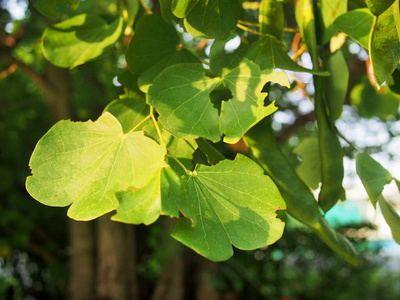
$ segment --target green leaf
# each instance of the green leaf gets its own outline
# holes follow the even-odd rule
[[[375,160],[367,154],[363,153],[357,154],[356,163],[356,169],[357,173],[361,180],[374,207],[376,207],[376,203],[383,190],[385,185],[390,183],[393,179],[390,173],[384,168]]]
[[[266,94],[261,92],[265,83],[270,82],[278,83],[283,86],[290,87],[290,83],[285,72],[269,71],[270,70],[260,71],[259,67],[250,61],[244,60],[239,66],[223,77],[223,84],[232,91],[233,98],[228,101],[223,101],[221,106],[220,123],[221,133],[224,134],[224,142],[232,144],[238,142],[243,135],[252,127],[262,119],[268,115],[272,114],[277,108],[273,103],[265,107],[264,102]]]
[[[273,181],[263,174],[263,170],[249,158],[239,154],[234,161],[225,160],[214,166],[198,165],[187,180],[188,192],[184,213],[192,218],[180,219],[172,235],[176,239],[212,261],[221,261],[230,258],[233,253],[231,244],[240,249],[249,250],[264,247],[277,241],[283,233],[284,223],[276,217],[276,210],[285,208],[285,203],[280,195]]]
[[[202,137],[214,141],[219,141],[224,133],[224,141],[228,143],[236,143],[246,131],[263,118],[276,110],[273,103],[268,106],[264,107],[264,99],[266,95],[261,92],[265,82],[275,82],[285,86],[289,86],[289,82],[285,73],[266,70],[261,72],[259,67],[246,59],[244,62],[221,78],[208,78],[202,66],[197,64],[181,64],[173,66],[165,70],[157,77],[149,91],[149,103],[154,106],[160,114],[160,120],[166,130],[179,137],[188,138],[195,138]],[[210,94],[220,83],[229,88],[233,96],[233,99],[222,99],[220,116],[217,108],[214,107],[210,99]]]
[[[42,39],[43,39],[42,49],[45,57],[56,66],[73,68],[95,58],[100,56],[119,39],[123,29],[123,20],[121,17],[109,25],[101,18],[96,15],[86,14],[82,14],[73,17],[49,27],[44,31]]]
[[[340,117],[346,97],[349,78],[349,72],[346,61],[341,50],[338,50],[333,54],[328,57],[325,61],[326,67],[325,65],[326,70],[332,75],[329,77],[324,77],[324,97],[326,104],[331,124]]]
[[[177,51],[163,59],[153,66],[146,70],[139,76],[138,80],[138,84],[140,88],[144,93],[148,93],[148,90],[151,85],[156,77],[164,70],[169,67],[176,64],[183,63],[197,63],[201,65],[200,61],[193,54],[187,50],[182,48],[178,48]]]
[[[220,140],[221,134],[220,135],[218,110],[214,108],[212,104],[209,100],[209,95],[212,91],[220,82],[219,78],[210,78],[205,76],[205,72],[202,66],[198,64],[179,64],[170,67],[163,71],[155,80],[153,84],[149,89],[148,100],[151,105],[155,106],[160,115],[159,119],[166,130],[179,137],[190,139],[201,136],[214,141]]]
[[[293,151],[296,154],[302,159],[301,164],[295,169],[300,178],[310,187],[314,190],[318,188],[321,181],[321,166],[319,148],[318,139],[314,137],[312,138],[307,138],[301,141],[298,146],[295,147]]]
[[[380,92],[377,92],[371,85],[366,78],[363,82],[355,86],[351,92],[350,97],[350,103],[356,107],[360,116],[367,118],[378,117],[384,120],[393,116],[397,114],[399,106],[400,100],[400,96],[393,93],[387,88],[383,87]]]
[[[250,149],[252,155],[276,184],[284,199],[287,205],[287,212],[293,217],[312,229],[329,247],[348,262],[356,266],[359,261],[355,250],[351,243],[343,236],[333,229],[320,214],[318,205],[313,195],[310,190],[298,176],[284,155],[275,138],[271,129],[270,118],[266,118],[246,134],[245,141]]]
[[[165,214],[174,217],[179,217],[180,202],[184,196],[183,186],[180,178],[168,165],[167,167],[160,169],[148,183],[148,184],[141,188],[137,189],[131,187],[123,191],[117,192],[116,196],[119,202],[119,206],[115,215],[111,219],[115,221],[131,224],[142,224],[149,225],[153,223],[159,218],[160,214]]]
[[[184,18],[197,3],[200,0],[172,0],[172,5],[171,7],[174,14],[176,16],[179,18]]]
[[[399,0],[395,0],[393,7],[393,11],[394,19],[397,31],[399,41],[400,39],[400,2]]]
[[[346,34],[357,42],[366,49],[369,49],[369,38],[371,30],[372,25],[374,20],[374,16],[370,12],[368,9],[357,9],[348,12],[338,17],[334,22],[334,26],[338,28],[338,30]]]
[[[394,2],[396,0],[365,0],[370,10],[374,15],[378,16],[385,12]]]
[[[159,145],[151,139],[144,136],[143,132],[135,132],[124,134],[121,126],[117,119],[111,114],[106,112],[96,121],[79,122],[61,121],[52,127],[42,138],[38,143],[31,157],[30,164],[33,176],[28,177],[26,184],[28,192],[41,203],[52,206],[66,206],[72,203],[68,211],[70,217],[77,220],[91,220],[117,208],[118,202],[114,193],[129,186],[139,188],[147,184],[157,171],[165,165],[164,158],[166,151],[165,147]]]
[[[198,0],[184,20],[184,24],[187,31],[194,36],[203,38],[216,39],[225,39],[229,37],[231,33],[235,28],[241,11],[241,3],[237,0],[220,0],[216,1],[202,0]]]
[[[400,218],[399,216],[392,206],[381,196],[380,198],[379,196],[379,205],[381,209],[383,215],[387,223],[391,229],[392,235],[394,240],[399,244],[400,244]]]
[[[339,0],[319,0],[318,3],[317,19],[319,22],[317,23],[319,26],[317,30],[320,34],[320,38],[319,39],[321,44],[327,44],[333,36],[337,34],[337,28],[333,26],[333,22],[334,22],[336,18],[343,14],[347,12],[347,1]]]
[[[173,13],[171,8],[172,2],[174,0],[159,0],[159,3],[162,17],[166,22],[170,24],[173,20],[177,20],[176,16]]]
[[[139,74],[151,68],[141,79],[141,86],[147,86],[144,90],[148,90],[148,86],[155,77],[159,73],[165,68],[170,65],[183,62],[193,62],[198,61],[196,57],[181,46],[180,39],[175,29],[172,25],[166,23],[160,16],[154,15],[146,15],[139,19],[135,33],[131,40],[126,53],[126,59],[130,68],[133,73]]]
[[[371,32],[369,46],[369,54],[374,78],[378,86],[378,89],[391,78],[391,75],[397,66],[400,58],[400,44],[393,14],[393,9],[389,9],[378,17],[375,17]]]
[[[34,6],[39,12],[45,16],[52,18],[55,18],[61,15],[66,13],[66,11],[71,10],[75,10],[79,7],[80,0],[37,0],[34,4]]]
[[[334,206],[339,199],[343,199],[344,192],[343,190],[342,183],[344,175],[343,158],[343,151],[334,126],[330,121],[327,113],[328,113],[324,97],[325,95],[325,83],[322,78],[314,78],[315,90],[315,95],[314,99],[315,105],[315,111],[318,127],[318,135],[320,155],[322,184],[318,199],[320,207],[326,212]]]
[[[224,46],[227,41],[215,41],[211,49],[210,58],[210,69],[216,74],[221,74],[224,67],[225,68],[232,69],[236,67],[246,58],[259,65],[261,70],[278,68],[295,72],[305,72],[322,76],[329,76],[329,73],[325,71],[317,71],[304,68],[299,65],[288,56],[284,44],[273,36],[269,35],[265,35],[255,42],[239,48],[236,52],[227,54],[224,50]]]
[[[279,40],[281,40],[283,35],[285,19],[283,5],[283,3],[278,2],[275,0],[262,0],[260,4],[259,10],[259,14],[260,32],[269,34],[275,36]]]
[[[315,19],[313,9],[313,5],[312,0],[297,0],[295,8],[295,16],[299,29],[302,39],[307,47],[308,51],[310,54],[312,61],[314,65],[314,69],[318,69],[317,63],[318,61],[318,53],[316,36]]]
[[[123,98],[112,101],[104,110],[114,115],[118,120],[122,127],[124,132],[127,133],[146,117],[150,112],[150,108],[146,103],[144,99],[127,98]]]
[[[168,154],[178,160],[184,165],[186,169],[190,170],[193,169],[193,163],[192,161],[194,152],[197,148],[196,140],[188,140],[180,138],[175,137],[166,131],[163,131],[163,136],[166,146],[168,150]],[[186,175],[185,170],[183,170],[181,166],[173,159],[169,159],[168,162],[169,164],[175,172],[181,175]]]

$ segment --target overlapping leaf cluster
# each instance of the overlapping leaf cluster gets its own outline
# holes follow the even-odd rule
[[[311,56],[314,68],[308,69],[299,65],[289,56],[282,40],[284,36],[285,13],[283,1],[262,0],[257,11],[248,12],[241,0],[160,0],[161,15],[149,14],[150,7],[140,7],[138,0],[119,2],[121,14],[108,25],[101,17],[88,13],[75,15],[45,29],[42,44],[44,56],[55,65],[73,68],[102,56],[114,49],[124,35],[131,38],[125,54],[128,69],[119,78],[127,93],[108,105],[102,115],[95,121],[80,122],[60,121],[39,141],[30,161],[32,175],[27,180],[27,189],[34,198],[49,206],[69,206],[68,215],[76,220],[89,220],[115,210],[112,220],[133,224],[152,224],[163,214],[179,219],[172,236],[206,257],[217,261],[227,259],[233,254],[232,247],[249,250],[269,245],[281,237],[284,223],[276,217],[276,210],[287,208],[287,213],[312,229],[329,246],[350,263],[357,264],[357,255],[350,242],[328,225],[320,211],[328,211],[340,199],[344,200],[343,180],[343,154],[334,122],[340,117],[347,91],[348,72],[345,58],[340,50],[320,51],[340,31],[347,34],[369,50],[374,78],[378,86],[391,81],[399,59],[399,0],[382,7],[377,1],[367,1],[370,8],[348,11],[344,0],[320,0],[314,5],[312,0],[298,0],[295,7],[297,26],[305,47]],[[268,115],[278,109],[268,95],[271,84],[289,88],[291,84],[285,71],[306,72],[314,75],[315,94],[314,99],[319,138],[305,139],[294,151],[304,159],[302,165],[295,171],[276,142]],[[365,167],[366,156],[359,155],[359,173],[374,204],[378,199],[394,235],[399,233],[399,217],[380,195],[383,187],[392,177],[383,171],[378,173]],[[210,142],[235,143],[245,139],[251,158],[238,154],[234,160],[224,159]],[[41,0],[37,2],[36,8],[47,16],[57,16],[60,5],[76,9],[80,1],[57,0],[45,9]],[[191,41],[214,40],[208,54],[196,50],[185,40],[189,35]],[[237,35],[243,40],[236,50],[227,53],[226,44]],[[197,164],[193,154],[198,148],[208,159],[208,165]],[[309,189],[318,187],[322,183],[318,203]],[[386,176],[378,185],[370,184],[375,176],[381,177]],[[247,21],[246,16],[258,14],[258,22]],[[363,24],[357,26],[351,21],[354,17]]]

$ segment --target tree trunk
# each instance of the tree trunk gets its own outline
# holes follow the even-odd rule
[[[128,225],[110,221],[110,215],[105,215],[96,220],[97,242],[97,284],[96,286],[98,299],[108,299],[123,300],[138,299],[138,288],[136,272],[136,255],[134,237],[134,227]]]
[[[95,247],[93,229],[94,229],[93,222],[79,222],[72,220],[69,223],[71,247],[72,251],[71,260],[71,277],[70,298],[76,300],[89,300],[96,299],[95,294]]]

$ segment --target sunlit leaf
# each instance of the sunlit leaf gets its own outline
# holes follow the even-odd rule
[[[143,224],[148,225],[153,223],[158,219],[161,214],[166,214],[172,217],[179,217],[179,212],[180,202],[183,200],[184,196],[183,186],[180,178],[168,165],[167,167],[160,169],[148,183],[143,187],[139,189],[129,188],[124,191],[117,192],[116,196],[119,202],[119,206],[115,215],[111,219],[115,221],[131,224]]]
[[[75,67],[100,56],[111,46],[117,41],[121,34],[123,29],[123,18],[119,18],[109,25],[100,17],[96,15],[86,14],[83,14],[73,17],[47,28],[44,32],[42,37],[43,41],[42,47],[44,55],[47,59],[55,65],[61,67]]]
[[[165,70],[157,77],[149,91],[149,103],[155,106],[160,115],[160,120],[166,129],[176,136],[186,138],[195,138],[202,137],[214,141],[219,141],[224,133],[224,142],[233,143],[238,141],[246,131],[263,118],[276,110],[274,103],[264,107],[264,99],[266,95],[261,92],[265,82],[275,82],[285,86],[289,86],[288,78],[283,72],[261,71],[257,65],[245,59],[244,62],[221,78],[211,78],[207,77],[201,65],[193,64],[181,64],[173,66]],[[221,113],[214,106],[210,99],[210,93],[221,84],[228,88],[232,94],[232,99],[222,99]]]
[[[27,178],[26,186],[30,194],[41,203],[52,206],[66,206],[72,203],[67,213],[71,218],[79,220],[89,220],[100,216],[117,208],[118,202],[114,193],[129,186],[139,188],[147,184],[157,171],[164,166],[165,147],[159,145],[151,139],[144,136],[143,132],[123,133],[121,125],[113,115],[106,112],[96,121],[79,122],[61,121],[52,127],[49,131],[38,143],[31,157],[30,164],[33,175]]]
[[[356,159],[356,167],[357,173],[361,180],[373,205],[376,206],[376,203],[383,190],[385,185],[390,183],[393,179],[390,173],[384,168],[375,160],[367,154],[363,153],[359,153]]]
[[[391,75],[397,66],[400,58],[400,44],[393,14],[393,9],[388,9],[386,12],[377,17],[375,17],[371,32],[369,52],[374,78],[375,76],[375,81],[378,85],[378,89],[383,84],[389,80]]]
[[[263,174],[263,170],[255,163],[248,158],[239,154],[234,161],[225,160],[212,167],[201,165],[197,166],[187,181],[188,193],[185,209],[182,211],[191,219],[181,218],[171,236],[207,258],[216,261],[226,260],[233,255],[232,245],[240,249],[249,250],[264,247],[277,241],[283,233],[284,223],[276,218],[276,210],[285,208],[285,203],[280,195],[273,181]]]

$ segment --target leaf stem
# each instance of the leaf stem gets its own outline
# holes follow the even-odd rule
[[[198,58],[202,64],[204,64],[208,66],[211,64],[205,60],[201,58]]]
[[[152,14],[153,13],[152,11],[149,7],[145,2],[144,0],[139,0],[139,2],[140,2],[142,6],[148,14]]]
[[[150,114],[147,116],[135,126],[130,130],[129,131],[128,133],[130,133],[134,131],[142,125],[144,124],[142,123],[144,123],[151,118],[151,115]]]
[[[240,20],[238,20],[238,23],[244,25],[256,27],[260,27],[260,24],[258,23],[251,22]]]
[[[183,164],[180,160],[169,154],[168,155],[168,156],[175,160],[179,165],[185,172],[186,174],[190,175],[191,173],[192,172],[188,170]]]
[[[249,31],[247,32],[257,35],[263,36],[265,35],[255,30],[249,28],[241,24],[237,24],[236,26],[241,29],[245,31]]]
[[[157,123],[157,121],[154,115],[154,107],[152,106],[150,106],[150,115],[155,127],[160,140],[160,144],[165,146],[165,143],[163,139],[161,131]]]
[[[364,152],[360,150],[350,141],[340,132],[336,129],[336,134],[348,144],[352,148],[356,151],[360,153]]]

